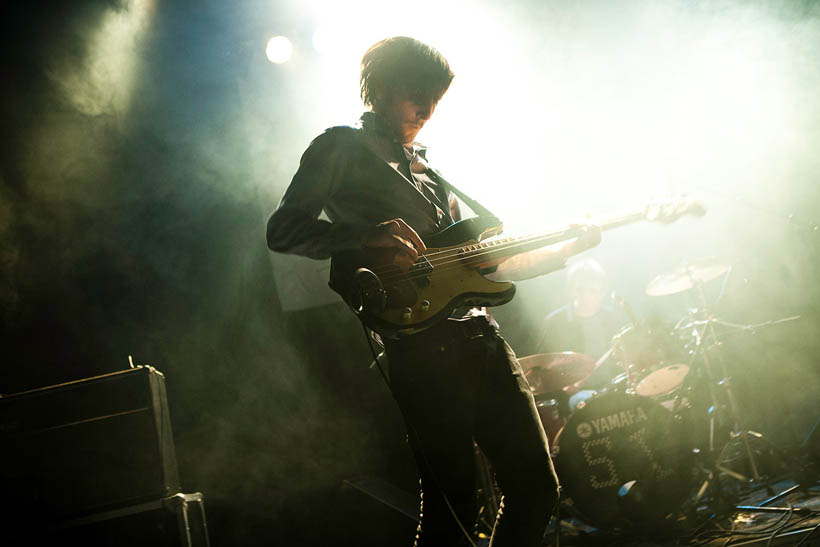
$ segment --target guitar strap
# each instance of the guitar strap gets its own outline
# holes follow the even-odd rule
[[[439,172],[432,168],[428,167],[426,173],[434,181],[455,194],[459,198],[474,212],[478,215],[484,217],[491,219],[495,219],[500,226],[501,222],[500,219],[484,206],[460,190],[442,176]]]

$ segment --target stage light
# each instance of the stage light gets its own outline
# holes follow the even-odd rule
[[[276,64],[281,64],[287,62],[291,57],[293,50],[293,46],[291,42],[287,37],[281,36],[275,36],[268,41],[266,47],[266,55],[269,61]]]

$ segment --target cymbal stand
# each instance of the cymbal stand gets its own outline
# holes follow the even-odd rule
[[[701,309],[693,311],[703,319],[694,321],[692,329],[695,345],[692,363],[695,363],[700,357],[706,377],[713,410],[710,420],[709,451],[713,458],[711,471],[718,496],[720,491],[717,471],[721,471],[734,479],[745,482],[759,482],[763,480],[758,463],[750,442],[750,436],[761,438],[759,433],[748,431],[742,422],[741,413],[727,369],[720,350],[720,344],[714,329],[715,319],[709,311],[702,283],[693,276],[689,276],[701,302]],[[727,453],[735,442],[740,442],[752,475],[751,479],[741,473],[722,464]],[[729,440],[715,457],[716,446],[714,436],[715,423],[726,423],[728,420],[732,427]],[[728,405],[722,405],[716,387],[720,387],[723,396]],[[704,493],[708,483],[708,479],[701,488],[698,498]],[[766,492],[773,493],[770,484],[766,481]],[[710,353],[715,357],[714,361]]]
[[[599,364],[606,360],[606,358],[615,353],[617,363],[620,364],[624,371],[627,390],[635,391],[636,383],[635,373],[629,359],[623,337],[635,328],[634,323],[623,329],[612,338],[611,346],[607,353],[602,356],[596,364]]]

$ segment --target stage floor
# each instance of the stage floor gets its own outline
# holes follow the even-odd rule
[[[680,533],[658,538],[655,530],[649,529],[618,532],[598,530],[575,518],[562,518],[560,544],[566,546],[598,547],[603,546],[656,547],[669,547],[685,545],[696,545],[704,547],[747,546],[820,546],[820,484],[816,483],[807,489],[799,489],[793,481],[781,481],[771,485],[773,496],[762,486],[738,495],[739,503],[717,513],[706,504],[701,505],[688,517],[681,517]],[[545,545],[555,545],[554,530],[552,526],[553,533],[548,535],[549,540]],[[773,497],[784,493],[780,498]]]

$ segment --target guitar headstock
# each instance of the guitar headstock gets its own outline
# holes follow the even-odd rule
[[[665,223],[671,223],[686,215],[701,217],[707,212],[703,203],[685,195],[679,195],[677,196],[669,196],[662,199],[652,200],[647,203],[644,208],[644,215],[647,220]]]

